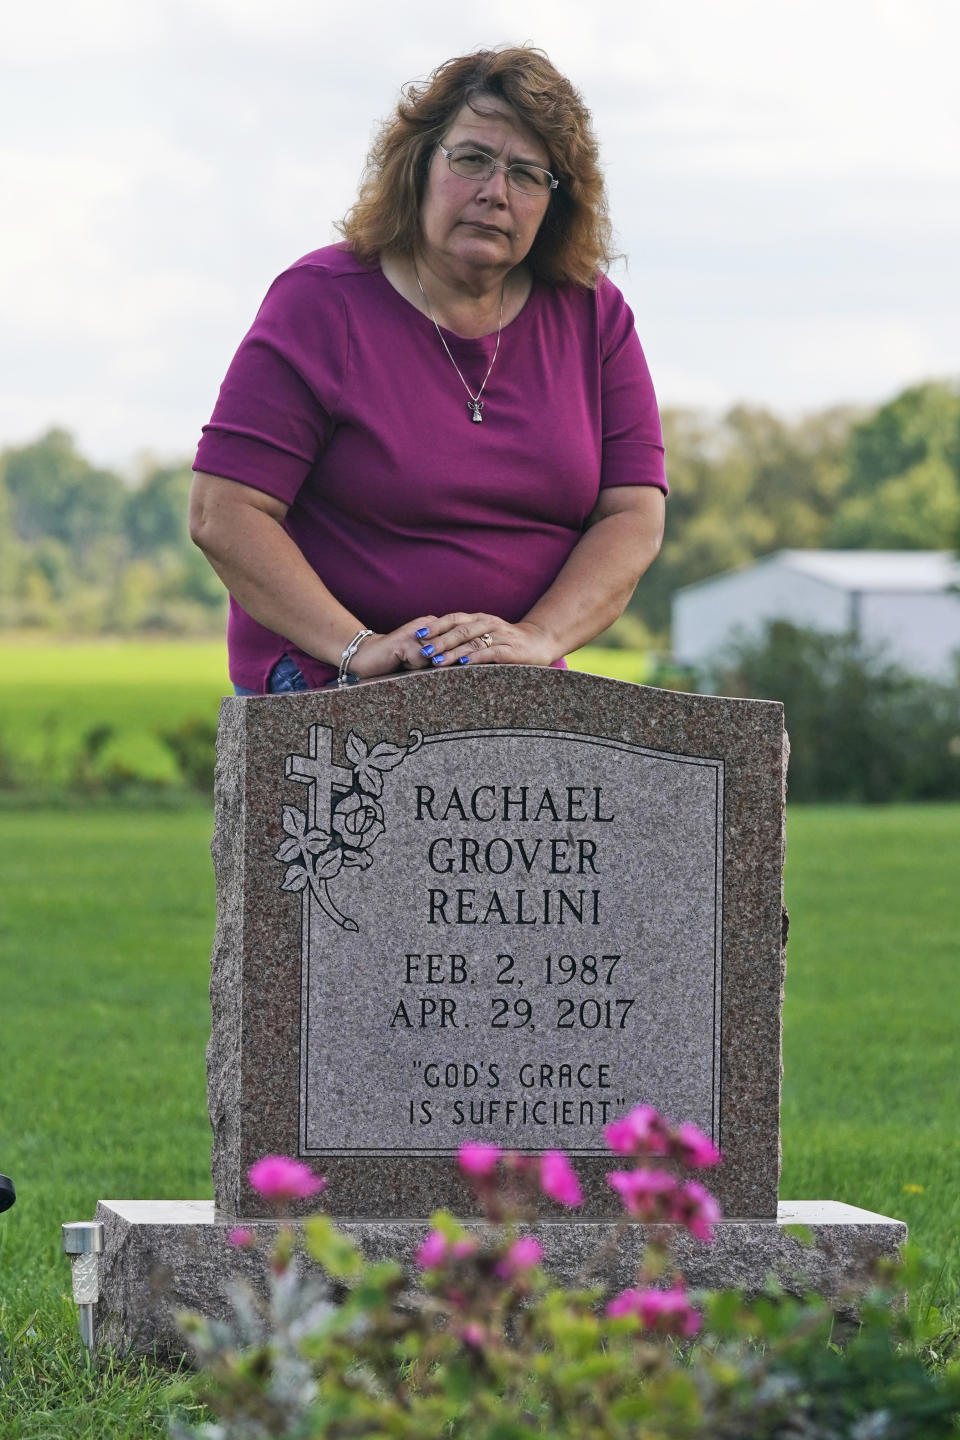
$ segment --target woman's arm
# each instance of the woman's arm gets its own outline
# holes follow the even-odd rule
[[[623,612],[638,581],[659,552],[664,530],[665,498],[659,487],[646,486],[615,486],[602,491],[584,533],[550,587],[519,623],[512,625],[495,615],[458,613],[441,617],[430,629],[429,641],[446,666],[468,654],[471,663],[511,663],[547,665],[594,638]],[[478,638],[488,633],[494,644],[486,646]]]
[[[589,642],[622,615],[640,579],[659,553],[663,538],[665,518],[665,497],[660,489],[647,485],[612,487],[603,491],[588,521],[588,528],[549,589],[527,614],[522,624],[537,628],[547,636],[553,660]]]
[[[214,475],[196,472],[190,498],[190,535],[235,599],[257,621],[317,659],[337,667],[349,642],[365,625],[331,594],[282,526],[288,507],[281,501],[253,487]],[[433,615],[415,619],[390,635],[370,635],[351,661],[351,671],[365,677],[390,673],[405,665],[422,667],[426,664],[413,631],[436,624]]]

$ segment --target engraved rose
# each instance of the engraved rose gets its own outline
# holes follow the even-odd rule
[[[366,850],[384,833],[383,814],[381,806],[369,796],[351,792],[338,802],[333,812],[332,823],[333,830],[340,835],[344,845],[354,849]]]

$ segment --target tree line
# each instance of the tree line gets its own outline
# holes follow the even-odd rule
[[[835,407],[792,421],[759,407],[738,405],[719,418],[689,409],[666,409],[663,418],[671,494],[664,549],[610,637],[615,643],[666,643],[673,590],[782,548],[858,548],[939,549],[960,547],[960,384],[933,381],[908,388],[884,405],[870,410]],[[28,444],[0,450],[0,626],[88,634],[154,632],[197,635],[221,630],[225,603],[222,586],[188,538],[186,511],[191,478],[189,464],[147,464],[137,484],[84,458],[69,432],[57,427]]]
[[[130,484],[114,471],[94,466],[82,455],[69,432],[56,427],[29,444],[0,451],[0,626],[45,629],[74,634],[120,634],[154,630],[160,633],[201,634],[223,628],[223,587],[190,541],[187,529],[187,505],[191,480],[189,462],[170,466],[148,465],[139,483]]]

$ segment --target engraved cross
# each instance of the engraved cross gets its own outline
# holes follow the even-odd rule
[[[286,757],[285,770],[286,778],[308,784],[307,807],[307,825],[309,830],[320,829],[326,833],[330,830],[333,790],[348,791],[353,783],[353,769],[332,764],[332,730],[328,727],[312,724],[309,728],[308,754],[304,756],[291,754]]]

